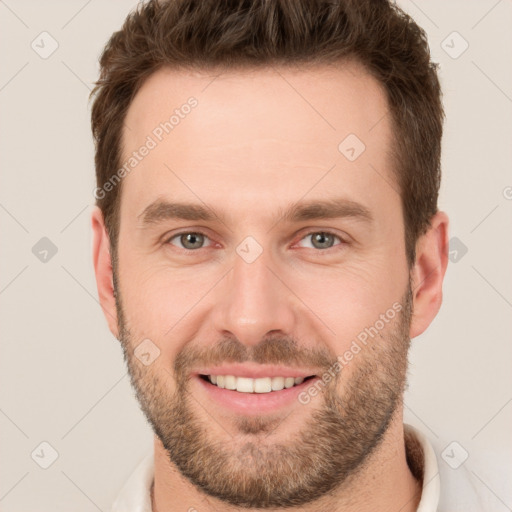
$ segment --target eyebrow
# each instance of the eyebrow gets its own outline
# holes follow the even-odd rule
[[[296,223],[311,220],[342,218],[350,217],[370,224],[374,221],[372,214],[366,206],[345,198],[334,198],[327,200],[317,200],[295,203],[284,209],[280,207],[274,219],[274,224],[281,222]],[[177,202],[171,202],[161,199],[157,199],[145,208],[137,217],[141,222],[141,227],[147,227],[164,221],[171,220],[206,221],[225,220],[225,216],[218,213],[213,209],[200,204]]]

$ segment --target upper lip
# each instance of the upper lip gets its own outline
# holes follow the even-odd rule
[[[255,378],[270,377],[301,377],[305,378],[310,376],[314,376],[318,374],[318,370],[312,369],[296,368],[276,365],[240,364],[233,364],[211,367],[207,367],[199,369],[192,373],[196,375],[232,375],[238,377]]]

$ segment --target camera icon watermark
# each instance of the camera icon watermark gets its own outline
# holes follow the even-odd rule
[[[252,263],[262,254],[263,250],[262,246],[251,236],[247,236],[236,248],[236,253],[247,263]]]
[[[356,134],[351,133],[338,145],[338,149],[349,161],[353,162],[365,151],[366,147],[360,138],[355,135]]]
[[[452,31],[441,43],[441,47],[449,57],[453,59],[457,59],[469,48],[469,44],[465,38],[457,31]]]
[[[457,263],[465,256],[468,251],[468,247],[457,237],[452,237],[449,242],[449,260],[453,263]]]
[[[58,251],[57,247],[48,237],[42,237],[32,248],[32,252],[42,263],[46,263],[52,259]]]
[[[58,459],[59,455],[57,451],[49,442],[43,441],[33,450],[31,454],[31,458],[43,469],[47,469]]]
[[[160,355],[160,350],[158,346],[153,342],[150,339],[146,338],[135,348],[134,353],[135,357],[143,364],[147,366],[151,365]]]
[[[469,458],[469,453],[457,441],[453,441],[445,448],[441,454],[442,459],[453,469],[457,469]]]
[[[31,48],[43,59],[47,59],[58,49],[59,45],[56,39],[52,36],[46,31],[42,31],[31,43]]]

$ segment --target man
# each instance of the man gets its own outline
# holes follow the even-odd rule
[[[402,422],[409,342],[427,328],[440,309],[447,259],[448,217],[437,209],[443,112],[439,83],[423,32],[402,10],[384,1],[259,0],[250,2],[172,0],[142,3],[110,40],[101,58],[101,75],[93,94],[92,127],[96,143],[97,205],[92,216],[94,265],[101,304],[112,333],[120,340],[136,396],[155,434],[154,451],[136,471],[113,505],[116,511],[231,511],[246,509],[321,511],[400,511],[471,510],[475,497],[467,492],[453,498],[439,475],[434,452],[423,434]]]

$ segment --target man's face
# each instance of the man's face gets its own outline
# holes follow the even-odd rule
[[[399,410],[405,378],[411,308],[401,204],[391,169],[391,128],[384,91],[357,65],[343,63],[336,69],[319,68],[292,72],[283,68],[221,74],[215,80],[213,74],[161,70],[150,77],[129,107],[124,134],[124,161],[151,138],[155,144],[123,179],[118,252],[119,260],[115,273],[119,334],[140,405],[178,470],[204,492],[238,506],[263,508],[306,504],[338,486],[363,464]],[[235,383],[254,386],[266,392],[253,393],[221,388],[207,381],[210,374],[244,377]],[[166,207],[162,203],[189,203],[206,210],[211,216],[176,218],[168,214],[185,210]],[[312,377],[291,388],[269,391],[266,386],[280,387],[281,377]],[[289,208],[323,202],[340,207],[334,217],[314,207],[303,210]],[[158,127],[176,112],[180,110],[169,133]],[[191,96],[198,100],[194,108],[181,108]]]

